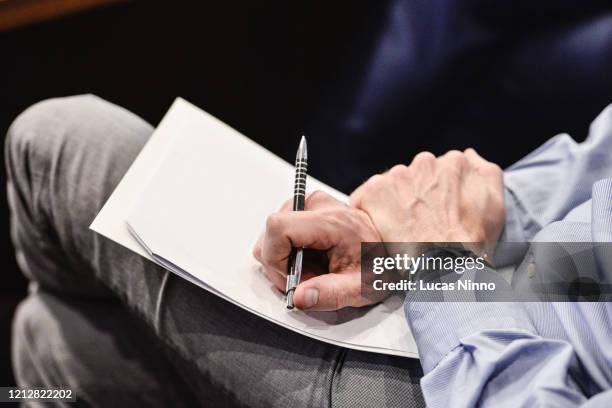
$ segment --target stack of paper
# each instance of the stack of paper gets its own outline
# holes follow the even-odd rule
[[[306,312],[286,309],[282,294],[266,279],[252,255],[253,244],[263,229],[266,217],[291,196],[294,167],[210,115],[179,98],[175,102],[151,138],[90,227],[105,236],[148,258],[197,285],[261,317],[294,331],[335,345],[380,353],[417,357],[416,346],[403,315],[401,298],[392,298],[374,307],[342,310],[337,312]],[[346,196],[309,177],[308,191],[323,190],[344,201]]]

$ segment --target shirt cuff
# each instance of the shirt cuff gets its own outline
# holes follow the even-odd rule
[[[513,299],[504,298],[503,301],[478,301],[480,294],[475,292],[457,295],[453,294],[426,293],[418,291],[408,291],[404,306],[405,314],[417,345],[422,366],[425,374],[435,368],[441,359],[454,349],[462,344],[461,339],[467,336],[473,335],[486,330],[516,330],[536,334],[536,330],[530,320],[522,304],[518,302],[508,301]],[[497,285],[504,285],[504,281],[492,270],[486,269],[479,272],[497,275],[493,278]],[[467,271],[463,274],[462,279],[471,279],[472,274]],[[509,286],[505,289],[500,287],[500,291],[511,290]],[[508,291],[500,293],[511,293]]]
[[[518,198],[507,185],[504,190],[505,196],[505,206],[506,216],[505,225],[499,238],[493,258],[493,263],[498,267],[502,267],[519,263],[526,252],[528,248],[528,242],[539,230],[538,224],[533,221],[524,207]]]
[[[504,194],[506,215],[505,226],[499,239],[499,242],[527,242],[542,228],[536,220],[534,220],[530,213],[525,207],[519,197],[515,192],[510,179],[505,180]]]
[[[524,215],[521,210],[520,204],[514,193],[507,187],[504,188],[504,193],[506,216],[505,225],[498,242],[521,242],[525,241],[525,235],[523,226],[521,220]]]

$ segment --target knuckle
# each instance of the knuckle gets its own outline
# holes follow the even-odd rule
[[[363,204],[364,188],[360,187],[356,191],[351,194],[349,200],[350,206],[356,208],[361,208]]]
[[[325,307],[330,310],[338,310],[346,306],[346,298],[344,286],[336,279],[328,281],[325,287],[325,295],[323,296],[324,302],[326,305]]]
[[[342,288],[338,288],[336,284],[332,289],[332,306],[334,310],[338,310],[342,308],[344,305],[345,300],[344,297],[344,292]]]
[[[465,153],[462,152],[457,150],[449,150],[444,156],[451,160],[458,160],[456,161],[462,160],[466,160]]]
[[[323,206],[325,204],[331,204],[336,200],[332,196],[325,192],[321,190],[316,190],[307,196],[305,203],[306,207],[310,209],[314,209],[317,207]]]
[[[359,298],[360,292],[360,287],[355,287],[351,285],[349,286],[344,286],[339,290],[337,291],[336,304],[336,308],[338,309],[349,306],[355,303],[355,300]]]
[[[501,177],[503,174],[503,170],[497,164],[490,162],[488,162],[479,169],[479,173],[484,176],[490,176]]]
[[[468,163],[468,160],[465,154],[459,151],[455,150],[451,150],[444,155],[444,159],[452,166],[454,170],[460,169]]]
[[[361,294],[361,286],[360,281],[357,281],[353,284],[348,286],[345,292],[345,295],[346,299],[352,303],[353,300],[359,298]]]
[[[405,175],[408,169],[408,167],[402,164],[397,164],[390,169],[389,171],[389,175],[397,177]]]
[[[252,254],[255,259],[261,262],[261,245],[257,244],[258,245],[255,245],[252,251]]]
[[[436,161],[436,157],[432,153],[427,151],[424,151],[419,153],[414,157],[413,162],[415,164],[425,165],[432,164]]]
[[[313,204],[321,202],[327,201],[329,198],[328,194],[320,190],[316,190],[307,196],[306,202]]]
[[[293,204],[293,197],[292,197],[288,199],[282,204],[280,211],[286,211],[290,210]]]
[[[498,165],[494,163],[490,163],[489,167],[491,172],[496,175],[500,175],[504,173],[503,172],[502,168]]]
[[[277,232],[281,230],[282,230],[282,225],[283,223],[281,214],[277,213],[272,213],[267,217],[266,222],[266,230],[269,232]]]
[[[333,306],[334,310],[339,310],[346,306],[346,299],[345,294],[341,291],[337,291],[335,296],[334,299],[334,304]]]
[[[382,174],[377,174],[373,176],[367,181],[367,183],[371,189],[377,190],[383,187],[385,183],[385,178]]]

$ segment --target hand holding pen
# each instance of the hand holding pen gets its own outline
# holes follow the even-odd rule
[[[306,178],[306,142],[304,138],[298,150],[294,194],[279,210],[269,215],[263,233],[258,240],[254,248],[253,255],[262,265],[262,271],[275,287],[288,296],[282,307],[304,310],[335,310],[347,307],[358,307],[377,302],[376,297],[362,295],[361,264],[361,242],[373,242],[380,241],[380,237],[368,215],[364,212],[348,205],[322,191],[316,191],[305,196]],[[312,257],[304,257],[305,248],[312,250]]]

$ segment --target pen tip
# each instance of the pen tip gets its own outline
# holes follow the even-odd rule
[[[286,305],[287,309],[291,310],[292,309],[294,308],[293,297],[294,291],[292,288],[287,294]]]
[[[307,144],[305,136],[303,135],[301,138],[300,143],[298,148],[297,157],[300,158],[307,158],[308,154],[307,153]]]

